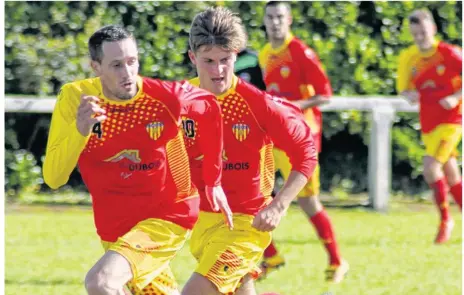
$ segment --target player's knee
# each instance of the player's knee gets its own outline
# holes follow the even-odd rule
[[[254,284],[254,280],[250,275],[246,275],[243,279],[243,280],[240,286],[235,293],[237,295],[256,295],[255,285]]]
[[[182,290],[182,291],[181,295],[200,295],[204,294],[213,295],[221,295],[216,286],[204,276],[197,273],[194,273],[186,284]]]
[[[438,161],[432,157],[428,156],[424,156],[424,169],[423,174],[427,182],[431,182],[435,181],[440,178],[443,177],[442,164]]]
[[[311,217],[323,210],[323,207],[318,197],[316,196],[312,196],[310,197],[298,198],[298,202],[300,206],[309,218],[310,217]]]
[[[443,167],[444,172],[449,186],[453,186],[461,181],[461,175],[459,167],[455,158],[453,157],[448,160]]]
[[[111,277],[111,275],[103,271],[102,269],[98,270],[92,269],[87,274],[85,278],[85,287],[89,295],[113,294],[117,294],[118,290],[121,290],[124,284],[125,283],[120,283],[116,280]]]

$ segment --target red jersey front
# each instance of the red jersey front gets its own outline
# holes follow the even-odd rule
[[[214,101],[214,96],[200,89],[177,82],[167,82],[139,77],[138,82],[139,90],[135,98],[125,102],[115,102],[104,97],[99,78],[83,80],[64,85],[58,98],[58,102],[54,112],[47,151],[45,170],[48,179],[54,179],[49,173],[60,173],[65,164],[72,168],[76,165],[70,160],[63,164],[65,154],[78,157],[78,165],[84,181],[92,197],[96,229],[102,240],[113,242],[141,221],[148,218],[158,218],[170,221],[190,229],[197,220],[199,199],[192,186],[188,167],[189,161],[184,143],[180,117],[183,106],[187,100],[191,109],[195,109],[195,101],[201,102],[201,97]],[[101,107],[106,111],[107,119],[100,124],[95,126],[89,138],[82,137],[77,131],[75,121],[77,108],[82,93],[99,97]],[[83,138],[83,146],[72,151],[62,150],[69,141],[80,140],[79,136]],[[221,168],[217,168],[210,179],[220,176]],[[60,180],[59,185],[68,179]]]
[[[462,103],[459,103],[453,110],[445,110],[439,103],[440,100],[455,93],[462,88],[462,58],[461,49],[452,45],[442,42],[436,42],[433,49],[429,52],[425,53],[421,53],[416,45],[411,46],[400,54],[399,61],[397,83],[397,91],[400,93],[407,90],[418,90],[420,97],[420,121],[422,130],[425,134],[431,131],[440,124],[447,123],[460,125],[462,122]]]
[[[223,163],[222,187],[227,197],[232,212],[254,215],[269,202],[274,183],[274,170],[272,150],[274,144],[286,152],[293,166],[293,170],[299,171],[309,178],[313,172],[317,162],[317,154],[310,128],[306,123],[299,109],[280,98],[273,97],[238,78],[234,76],[232,88],[222,95],[216,97],[221,107],[223,119],[223,131],[224,149],[222,157]],[[204,179],[201,172],[204,157],[201,151],[198,139],[205,135],[203,128],[195,124],[197,118],[185,117],[193,127],[185,136],[185,140],[189,156],[193,182],[198,187],[201,198],[200,208],[204,211],[212,211],[204,193]],[[199,85],[199,78],[190,81],[195,85]]]
[[[290,35],[279,48],[273,49],[270,43],[266,44],[259,55],[260,66],[263,70],[266,87],[266,91],[273,95],[284,97],[291,101],[306,99],[316,95],[332,96],[332,91],[330,82],[322,67],[320,60],[315,52],[294,36]],[[318,149],[320,152],[320,140],[322,124],[322,114],[318,107],[305,110],[305,117],[312,130],[316,137]]]

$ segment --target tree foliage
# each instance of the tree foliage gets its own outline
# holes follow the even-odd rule
[[[249,36],[249,46],[258,51],[265,43],[266,38],[263,26],[264,2],[241,2],[233,1],[199,2],[156,1],[150,2],[18,2],[8,1],[5,5],[5,87],[8,94],[55,95],[64,83],[92,75],[88,59],[86,41],[95,30],[106,24],[120,24],[132,31],[138,41],[142,75],[172,80],[184,79],[191,75],[192,69],[187,57],[188,32],[193,16],[204,8],[213,5],[224,5],[239,13],[246,25]],[[413,9],[426,7],[431,10],[438,26],[438,38],[461,46],[462,39],[462,1],[424,2],[408,1],[306,2],[301,1],[292,3],[293,25],[293,34],[303,40],[318,53],[331,80],[335,94],[344,96],[365,95],[394,95],[398,52],[412,43],[406,19]],[[323,151],[321,155],[323,189],[342,186],[351,191],[364,191],[367,186],[367,146],[369,135],[369,124],[366,114],[355,111],[325,113]],[[393,184],[395,190],[406,190],[421,183],[420,173],[423,150],[419,138],[417,114],[397,114],[393,136]],[[20,138],[13,132],[7,142],[20,142],[16,149],[10,143],[10,151],[24,147],[28,140]],[[16,131],[24,122],[15,120],[6,126]],[[43,136],[35,139],[45,146],[46,132]],[[41,151],[33,151],[40,164]]]

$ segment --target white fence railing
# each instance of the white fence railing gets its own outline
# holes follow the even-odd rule
[[[323,112],[351,110],[366,111],[370,112],[372,121],[369,147],[368,152],[368,186],[370,202],[374,209],[380,211],[387,211],[391,185],[391,129],[394,118],[395,112],[418,112],[418,106],[412,106],[403,99],[396,97],[365,97],[332,97],[330,103],[321,107]],[[40,98],[12,97],[6,96],[5,107],[5,112],[28,113],[52,113],[55,103],[55,98],[48,97],[44,98]]]

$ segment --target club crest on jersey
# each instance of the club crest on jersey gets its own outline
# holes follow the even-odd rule
[[[289,67],[285,66],[284,66],[280,69],[280,73],[283,78],[287,78],[290,74],[290,70]]]
[[[146,125],[146,129],[151,139],[155,140],[159,139],[161,135],[164,128],[164,124],[161,122],[153,122]]]
[[[233,124],[232,129],[233,133],[236,139],[241,142],[245,140],[247,137],[250,131],[250,130],[249,126],[243,123]]]
[[[445,66],[441,64],[437,66],[436,69],[437,74],[441,76],[444,74],[445,70]]]

